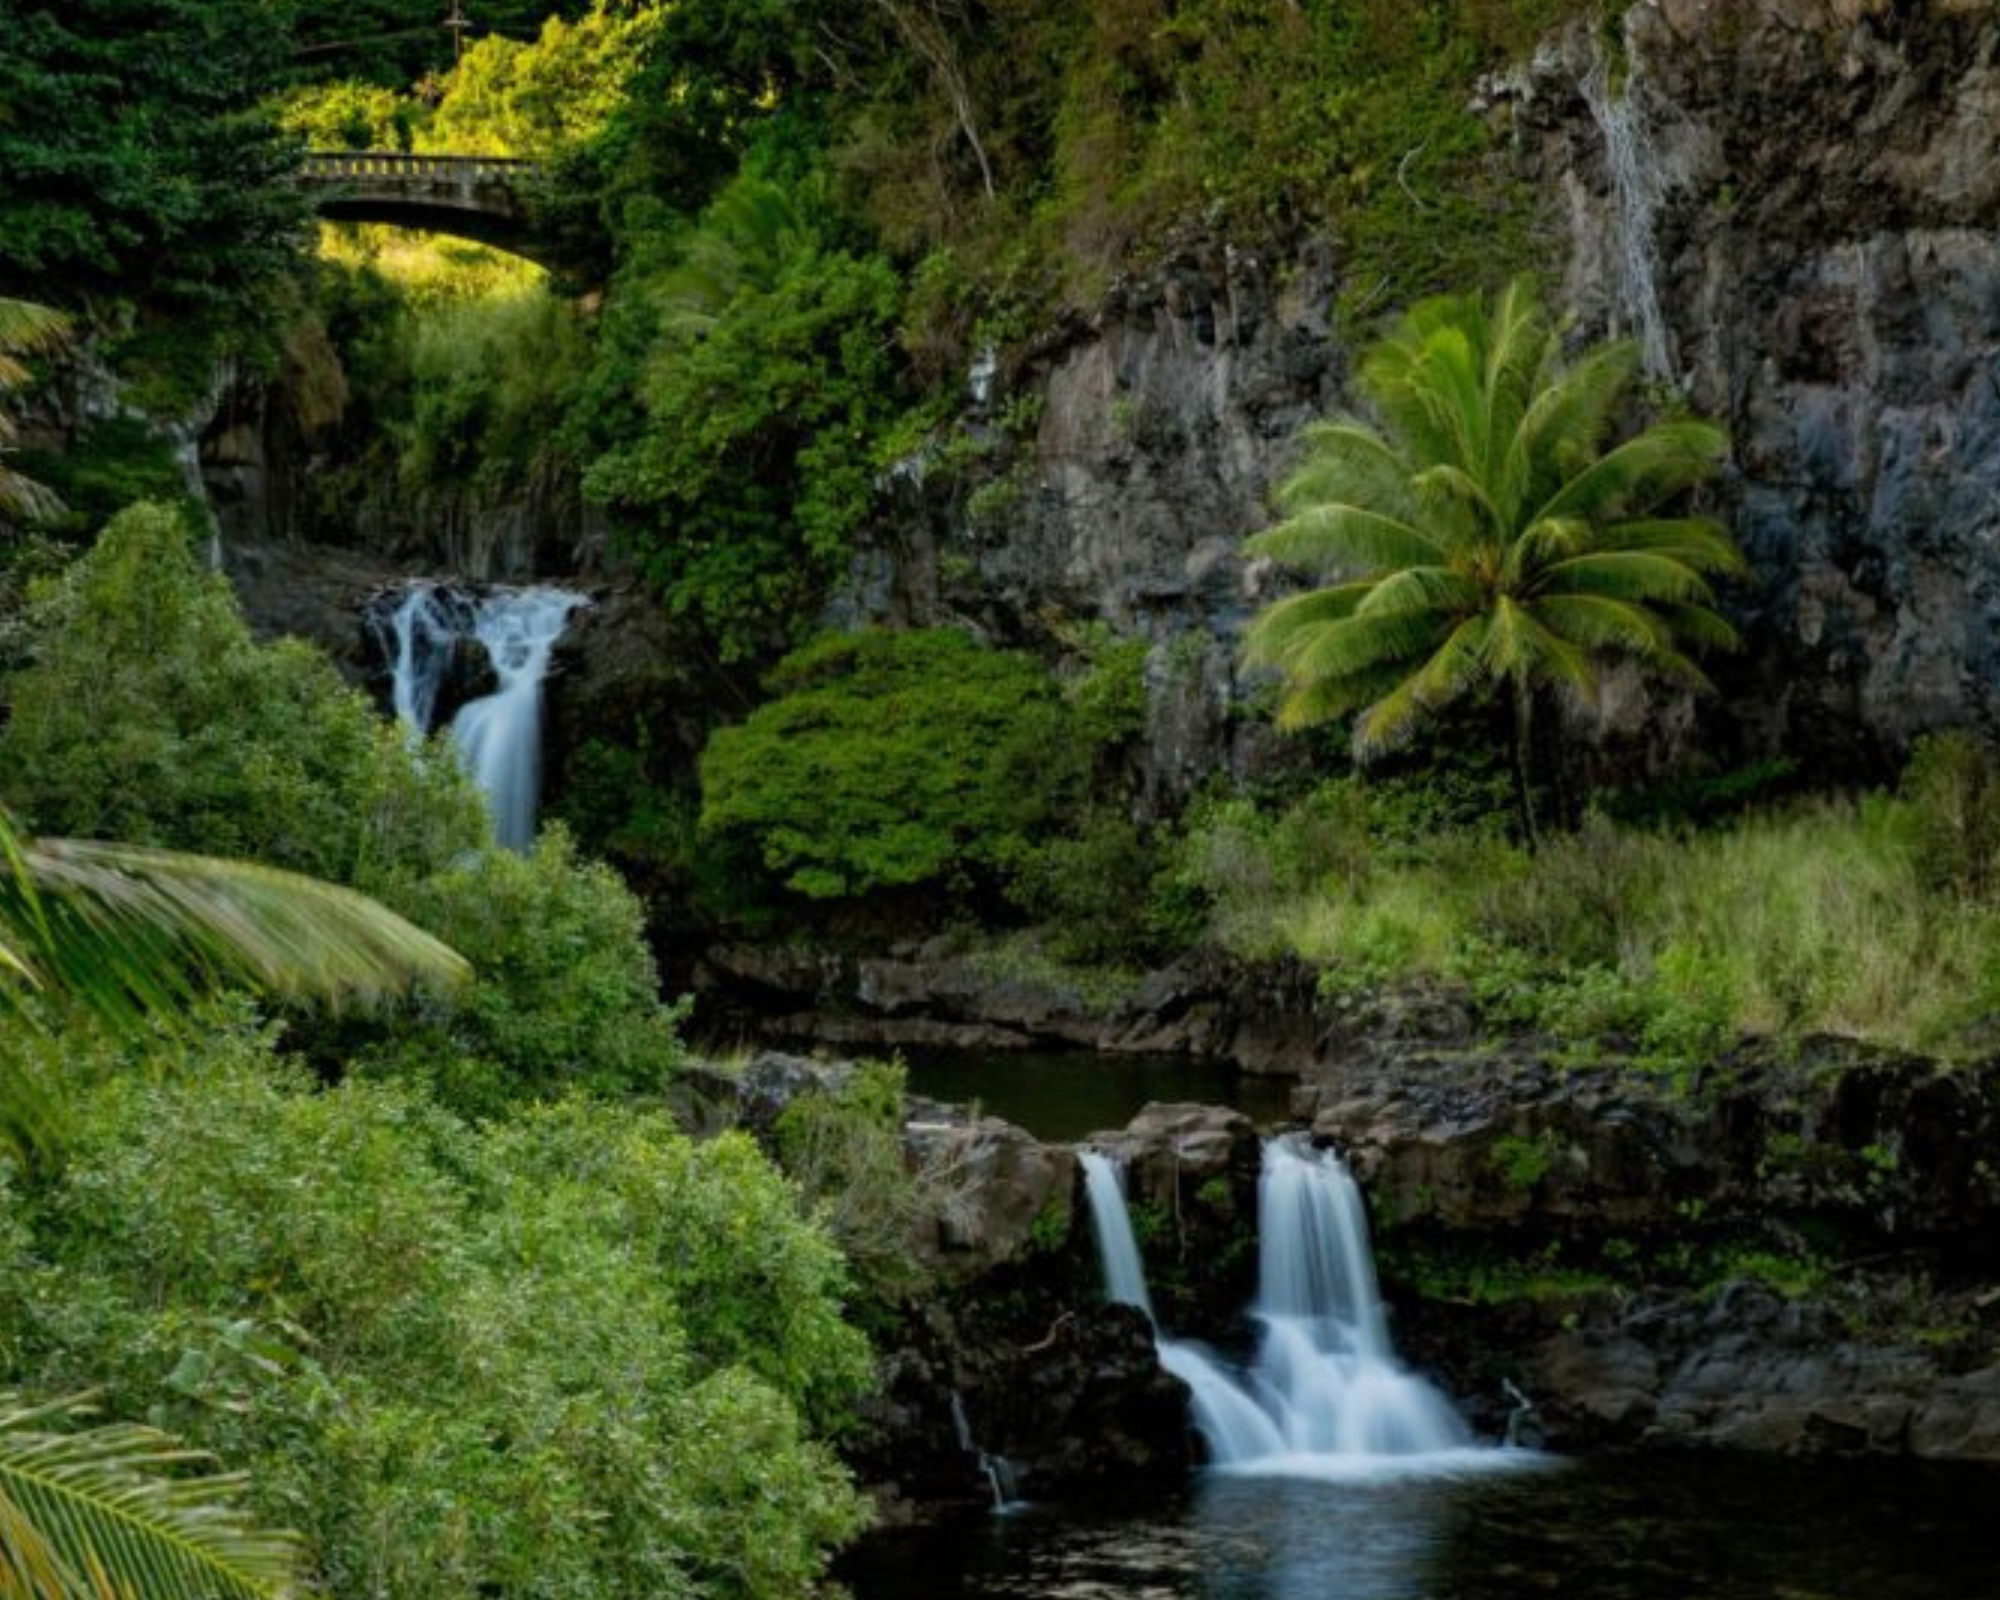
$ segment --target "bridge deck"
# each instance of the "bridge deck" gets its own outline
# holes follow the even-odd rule
[[[338,184],[364,180],[377,184],[385,182],[476,184],[495,183],[513,185],[540,172],[539,164],[529,160],[496,157],[369,151],[350,152],[314,152],[304,157],[300,168],[303,178],[315,183]]]

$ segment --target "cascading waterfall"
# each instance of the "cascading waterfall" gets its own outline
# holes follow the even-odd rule
[[[463,704],[451,723],[450,737],[469,773],[487,798],[498,843],[521,852],[532,847],[539,795],[542,691],[550,657],[573,612],[588,601],[574,592],[550,588],[491,591],[470,602],[452,591],[421,584],[409,590],[387,620],[396,715],[421,737],[432,730],[441,688],[455,652],[469,636],[484,646],[499,682],[498,691]]]
[[[439,692],[459,641],[471,631],[471,612],[460,595],[429,585],[412,585],[386,618],[379,613],[370,615],[379,646],[390,662],[393,712],[418,741],[428,734],[433,723]]]
[[[1629,73],[1620,93],[1611,92],[1609,62],[1601,49],[1578,87],[1605,141],[1607,165],[1615,202],[1619,276],[1627,309],[1636,325],[1644,368],[1654,378],[1673,381],[1671,351],[1656,279],[1656,217],[1666,191],[1666,177],[1652,151],[1646,123],[1636,95],[1636,71]]]
[[[1250,1474],[1325,1477],[1491,1465],[1526,1453],[1474,1447],[1463,1424],[1439,1392],[1395,1361],[1375,1277],[1359,1189],[1337,1156],[1290,1138],[1267,1141],[1259,1187],[1260,1274],[1252,1316],[1262,1329],[1256,1356],[1242,1375],[1198,1343],[1156,1335],[1161,1364],[1190,1388],[1193,1414],[1216,1468]],[[1153,1314],[1117,1168],[1098,1152],[1081,1155],[1109,1298]]]

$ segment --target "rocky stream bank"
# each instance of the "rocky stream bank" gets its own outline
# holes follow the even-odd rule
[[[862,965],[849,974],[876,1002],[830,1018],[826,1036],[846,1042],[1055,1037],[1117,1049],[1121,1040],[1216,1050],[1294,1078],[1292,1126],[1340,1149],[1367,1193],[1385,1294],[1402,1356],[1444,1388],[1481,1432],[1566,1451],[1699,1447],[1786,1454],[2000,1461],[2000,1060],[1951,1066],[1828,1038],[1785,1052],[1749,1042],[1688,1078],[1667,1078],[1612,1057],[1584,1064],[1546,1039],[1480,1037],[1463,1002],[1443,991],[1341,1006],[1316,1004],[1297,973],[1183,969],[1119,1008],[1064,1007],[1020,982],[991,1014],[950,973],[922,1000],[910,972]],[[1143,1317],[1103,1301],[1076,1150],[956,1106],[907,1104],[904,1149],[911,1170],[942,1174],[913,1241],[933,1284],[881,1338],[883,1384],[850,1455],[887,1503],[909,1510],[988,1501],[999,1459],[1030,1498],[1139,1497],[1171,1489],[1201,1455],[1180,1385],[1159,1370]],[[1084,1142],[1121,1163],[1162,1326],[1230,1350],[1248,1346],[1247,1304],[1255,1271],[1260,1129],[1229,1107],[1157,1104]],[[766,1129],[785,1102],[839,1084],[843,1064],[765,1052],[733,1074],[697,1075],[698,1122],[728,1116]]]

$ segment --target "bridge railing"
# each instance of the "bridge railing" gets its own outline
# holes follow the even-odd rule
[[[310,153],[302,160],[301,173],[308,181],[339,183],[372,179],[377,180],[437,182],[459,184],[514,184],[535,174],[540,164],[528,160],[497,157],[411,154],[400,152],[360,151]]]

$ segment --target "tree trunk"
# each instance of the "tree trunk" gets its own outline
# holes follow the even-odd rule
[[[1534,798],[1532,690],[1525,680],[1516,678],[1512,685],[1512,712],[1514,765],[1517,805],[1524,838],[1531,853],[1540,850],[1541,838]]]

